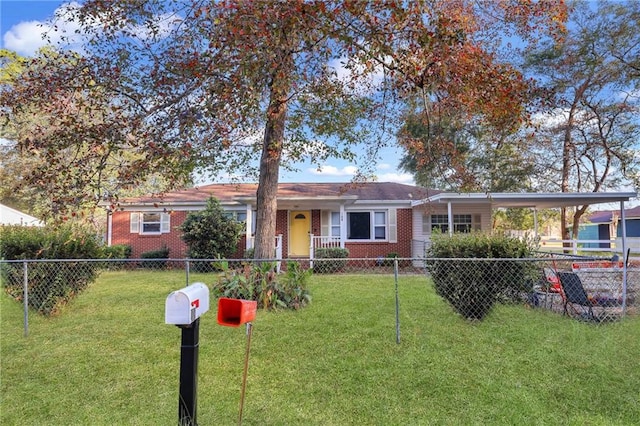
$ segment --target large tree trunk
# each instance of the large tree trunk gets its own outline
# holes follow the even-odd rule
[[[278,183],[279,177],[279,168],[282,154],[287,107],[286,103],[285,90],[272,86],[270,102],[267,113],[267,119],[264,136],[257,193],[257,206],[256,229],[254,259],[275,259],[275,243]]]

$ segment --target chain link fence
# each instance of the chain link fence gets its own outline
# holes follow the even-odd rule
[[[481,320],[499,303],[518,304],[543,310],[547,310],[579,320],[599,323],[619,320],[628,315],[637,315],[640,304],[640,262],[622,262],[603,259],[555,256],[528,259],[366,258],[272,260],[274,269],[282,273],[295,261],[303,269],[313,269],[312,279],[320,282],[324,276],[340,275],[363,279],[372,274],[387,276],[390,284],[401,285],[404,276],[421,276],[457,313],[470,320]],[[25,336],[28,332],[28,317],[30,312],[48,316],[56,314],[62,306],[90,285],[100,285],[101,275],[119,271],[153,271],[160,274],[164,271],[183,274],[185,285],[190,284],[196,274],[206,274],[207,283],[214,282],[222,272],[242,268],[254,261],[245,259],[205,260],[179,259],[144,259],[102,260],[30,260],[0,261],[0,273],[3,291],[11,298],[23,304]]]

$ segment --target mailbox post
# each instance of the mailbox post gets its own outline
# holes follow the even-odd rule
[[[165,305],[165,323],[178,326],[182,330],[179,398],[178,415],[179,425],[190,426],[197,426],[197,375],[199,348],[199,317],[209,310],[209,289],[204,283],[195,283],[180,290],[174,291],[168,295]]]
[[[218,314],[217,319],[219,324],[223,326],[238,327],[242,324],[246,324],[247,330],[247,341],[243,374],[240,403],[238,425],[242,425],[242,418],[248,368],[249,356],[252,328],[252,322],[255,318],[257,309],[257,302],[248,300],[225,298],[220,298],[218,302]]]

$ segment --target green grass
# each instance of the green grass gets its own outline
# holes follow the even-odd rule
[[[312,305],[298,312],[258,312],[254,325],[243,425],[351,425],[514,424],[631,425],[640,420],[640,322],[638,317],[600,326],[582,323],[551,313],[519,306],[497,306],[484,322],[471,324],[458,317],[444,301],[437,297],[424,277],[399,277],[401,343],[396,344],[394,283],[392,276],[316,276],[311,278]],[[0,424],[6,425],[165,425],[177,423],[180,329],[164,324],[164,302],[169,292],[185,285],[183,272],[106,272],[59,316],[50,320],[31,313],[28,338],[23,338],[22,307],[3,294],[0,298],[1,374]],[[237,423],[246,338],[244,327],[229,328],[216,325],[216,302],[212,300],[212,309],[201,319],[198,400],[198,422],[202,425],[232,425]],[[194,275],[193,280],[208,278]]]

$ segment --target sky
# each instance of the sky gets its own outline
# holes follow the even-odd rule
[[[0,47],[14,51],[23,56],[29,56],[46,44],[41,35],[46,29],[50,28],[56,11],[69,1],[51,0],[0,0]],[[292,172],[281,170],[280,175],[280,182],[349,182],[353,177],[356,169],[354,165],[342,160],[331,159],[319,169],[311,164],[300,164],[295,167],[300,171]],[[378,181],[383,182],[395,182],[409,184],[414,184],[412,175],[402,172],[397,169],[403,150],[399,147],[390,147],[382,149],[374,172]],[[200,184],[205,183],[206,178],[198,179]],[[73,29],[73,24],[66,24]],[[63,25],[58,21],[56,25]]]

